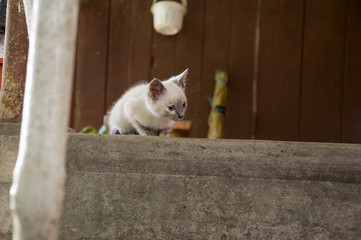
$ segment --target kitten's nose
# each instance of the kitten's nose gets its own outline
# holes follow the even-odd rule
[[[185,116],[182,115],[178,115],[179,119],[181,119]]]

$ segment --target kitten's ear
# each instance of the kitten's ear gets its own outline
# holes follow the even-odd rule
[[[188,69],[185,70],[185,71],[177,76],[174,77],[175,80],[178,85],[184,90],[186,85],[186,80],[188,73]]]
[[[149,84],[149,95],[153,100],[157,100],[166,90],[164,86],[160,80],[155,78]]]

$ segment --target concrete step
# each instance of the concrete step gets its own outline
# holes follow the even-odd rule
[[[66,195],[59,239],[361,239],[361,145],[344,144],[233,140],[182,139],[155,137],[127,136],[111,136],[83,134],[69,134],[68,149]],[[18,136],[0,133],[0,239],[11,239],[11,219],[8,207],[8,192],[11,182],[12,169],[16,159]]]

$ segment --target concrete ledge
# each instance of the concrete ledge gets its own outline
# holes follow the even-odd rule
[[[68,158],[73,160],[68,162],[68,170],[78,172],[136,173],[209,176],[221,176],[255,178],[318,181],[330,181],[354,183],[361,183],[361,145],[355,144],[310,143],[296,142],[233,140],[184,139],[171,138],[130,136],[118,136],[69,134]]]
[[[1,123],[0,121],[0,135],[7,135],[9,136],[14,135],[18,136],[20,135],[21,125],[20,123]],[[71,128],[68,128],[68,133],[75,133],[75,130]]]
[[[0,135],[18,135],[20,134],[21,124],[19,123],[0,123]]]
[[[68,150],[66,194],[59,239],[242,239],[361,239],[361,145],[343,144],[232,140],[183,139],[131,136],[113,136],[82,134],[68,134]],[[11,184],[12,170],[16,159],[19,137],[15,135],[0,135],[0,239],[11,239],[11,220],[8,205],[8,190]]]

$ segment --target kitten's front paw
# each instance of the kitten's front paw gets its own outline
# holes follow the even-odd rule
[[[172,137],[172,134],[169,132],[163,132],[159,134],[159,136],[164,137]]]
[[[121,134],[119,130],[115,128],[111,130],[110,134],[115,135]]]

